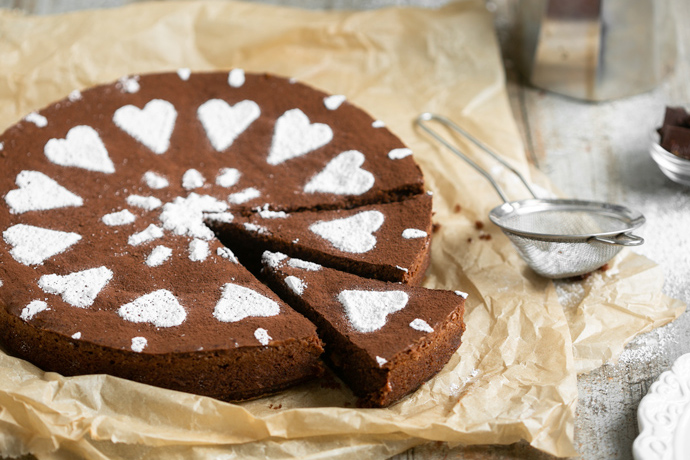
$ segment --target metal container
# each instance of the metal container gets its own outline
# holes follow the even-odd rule
[[[519,43],[518,59],[521,72],[530,83],[537,87],[575,98],[592,101],[600,101],[625,97],[651,90],[673,69],[676,58],[676,38],[674,18],[669,0],[520,0],[518,27]]]

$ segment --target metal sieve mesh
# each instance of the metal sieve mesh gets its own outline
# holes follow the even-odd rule
[[[646,221],[642,215],[627,208],[613,204],[578,200],[554,199],[538,199],[523,176],[513,167],[447,118],[425,112],[417,118],[417,124],[483,175],[494,187],[505,203],[493,209],[489,215],[490,219],[503,230],[519,253],[532,269],[539,274],[551,278],[564,278],[588,273],[604,265],[624,247],[642,244],[644,239],[629,233]],[[424,124],[432,119],[463,135],[517,175],[535,199],[509,202],[505,194],[491,175],[440,136]]]
[[[534,271],[549,278],[560,278],[580,275],[594,270],[602,266],[618,253],[624,245],[641,244],[641,239],[627,233],[643,223],[644,217],[621,206],[602,203],[572,200],[546,200],[534,199],[505,204],[492,210],[489,216],[492,221],[503,230],[517,250]]]

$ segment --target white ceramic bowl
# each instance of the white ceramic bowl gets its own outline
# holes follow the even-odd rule
[[[682,158],[664,149],[659,143],[659,135],[655,130],[652,134],[650,150],[651,157],[656,162],[662,173],[675,182],[683,185],[690,186],[690,160]]]

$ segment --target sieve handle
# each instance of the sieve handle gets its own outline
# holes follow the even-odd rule
[[[636,235],[626,233],[622,233],[613,237],[593,236],[591,239],[599,242],[612,245],[631,246],[638,246],[644,244],[644,239]]]
[[[449,119],[443,116],[425,112],[418,116],[416,121],[419,126],[443,145],[466,162],[485,177],[491,184],[506,204],[510,201],[493,177],[484,169],[426,125],[425,122],[430,121],[435,121],[460,134],[476,145],[515,174],[520,179],[532,196],[534,198],[538,198],[527,181],[517,169],[494,152],[470,134]]]

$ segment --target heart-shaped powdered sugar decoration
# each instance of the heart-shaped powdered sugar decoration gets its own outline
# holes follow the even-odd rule
[[[171,327],[180,325],[186,318],[186,312],[177,299],[169,290],[161,289],[142,296],[127,304],[123,305],[119,308],[118,313],[125,320],[137,323],[147,322],[159,327]]]
[[[227,283],[222,287],[222,295],[216,306],[213,314],[216,319],[223,322],[236,322],[248,317],[266,317],[275,316],[280,313],[280,307],[276,302],[249,288],[235,284]]]
[[[403,291],[386,291],[382,292],[376,291],[348,290],[343,290],[337,297],[340,302],[345,308],[345,312],[353,328],[358,331],[364,333],[376,331],[385,325],[387,316],[402,309],[406,306],[409,299],[408,294]]]
[[[177,113],[174,107],[170,102],[159,99],[153,99],[146,104],[143,109],[130,105],[123,106],[114,112],[113,121],[117,126],[157,154],[162,154],[168,150],[170,137],[174,128]]]
[[[353,150],[343,152],[329,162],[323,170],[310,179],[304,188],[305,192],[310,193],[330,193],[342,195],[359,195],[369,190],[374,185],[375,179],[372,173],[360,168],[366,158],[361,152]]]
[[[299,109],[290,109],[280,116],[276,122],[271,148],[266,162],[272,165],[277,165],[287,160],[301,156],[325,145],[331,141],[333,136],[332,130],[328,125],[320,123],[315,123],[311,124],[307,116]]]
[[[254,101],[246,100],[237,103],[233,106],[229,105],[226,101],[219,99],[212,99],[200,105],[197,111],[197,116],[203,126],[208,138],[215,150],[222,151],[230,147],[236,138],[242,133],[259,117],[261,112],[259,106]]]
[[[114,166],[103,143],[98,134],[92,127],[84,125],[80,125],[74,127],[68,131],[65,139],[51,139],[45,144],[44,151],[47,158],[52,162],[61,166],[70,166],[77,167],[93,171],[107,173],[113,173],[115,170]]]
[[[81,236],[75,233],[71,233],[42,228],[23,224],[16,224],[3,232],[4,241],[14,248],[9,252],[15,260],[25,265],[38,265],[43,263],[47,259],[55,255],[63,252],[81,239]]]
[[[328,221],[321,221],[313,224],[308,228],[313,232],[330,242],[333,246],[342,251],[352,253],[364,253],[369,251],[375,247],[377,241],[373,233],[379,229],[384,221],[384,216],[381,212],[373,210],[364,211],[349,217]]]
[[[52,274],[43,276],[38,280],[38,285],[44,292],[52,294],[61,295],[63,300],[71,305],[81,308],[85,308],[92,305],[96,297],[107,283],[112,279],[113,272],[106,267],[102,267],[76,272],[63,276]]]
[[[7,192],[5,199],[10,209],[10,213],[17,214],[35,210],[47,210],[65,207],[76,206],[83,206],[83,199],[60,185],[55,181],[41,172],[24,170],[17,175],[15,182],[20,188]]]

